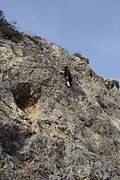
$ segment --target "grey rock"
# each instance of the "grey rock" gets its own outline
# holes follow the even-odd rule
[[[9,39],[5,39],[1,37],[0,42],[0,122],[0,179],[41,179],[45,180],[49,179],[60,180],[65,179],[78,180],[82,179],[91,180],[95,179],[114,180],[120,179],[120,99],[119,84],[116,80],[104,79],[96,74],[89,66],[89,61],[83,57],[72,56],[64,49],[37,36],[33,37],[22,33],[22,40],[16,42]],[[73,83],[71,88],[67,88],[64,77],[60,75],[60,71],[66,63],[68,65],[73,77]]]
[[[105,78],[105,84],[106,86],[109,90],[115,87],[118,89],[119,89],[119,82],[117,80],[110,78]]]

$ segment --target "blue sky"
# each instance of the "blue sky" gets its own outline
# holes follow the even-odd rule
[[[28,33],[36,34],[44,38],[61,46],[67,50],[72,54],[77,51],[82,53],[82,55],[88,57],[90,60],[90,66],[96,71],[98,75],[105,77],[111,77],[116,79],[120,82],[120,18],[120,0],[18,0],[0,0],[0,7],[4,12],[6,17],[9,21],[16,20],[18,24],[19,29]]]

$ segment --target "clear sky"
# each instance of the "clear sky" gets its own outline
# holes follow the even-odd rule
[[[120,0],[0,0],[0,8],[3,10],[8,21],[16,20],[18,24],[19,29],[28,33],[36,34],[56,44],[61,46],[67,50],[72,54],[77,51],[82,53],[82,55],[90,59],[90,66],[96,71],[98,75],[105,77],[111,77],[116,79],[120,81]]]

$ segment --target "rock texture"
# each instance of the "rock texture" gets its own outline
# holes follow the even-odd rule
[[[23,34],[22,40],[16,41],[0,37],[0,125],[0,180],[26,180],[30,179],[43,180],[84,180],[120,180],[120,100],[119,83],[111,79],[104,79],[100,77],[89,67],[88,60],[76,56],[72,56],[64,49],[39,37],[33,37]],[[73,84],[71,88],[67,88],[64,78],[58,71],[66,64],[68,65],[73,77]]]

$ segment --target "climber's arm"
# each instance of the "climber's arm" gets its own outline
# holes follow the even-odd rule
[[[60,69],[60,74],[63,74],[64,76],[65,71],[61,70]]]

